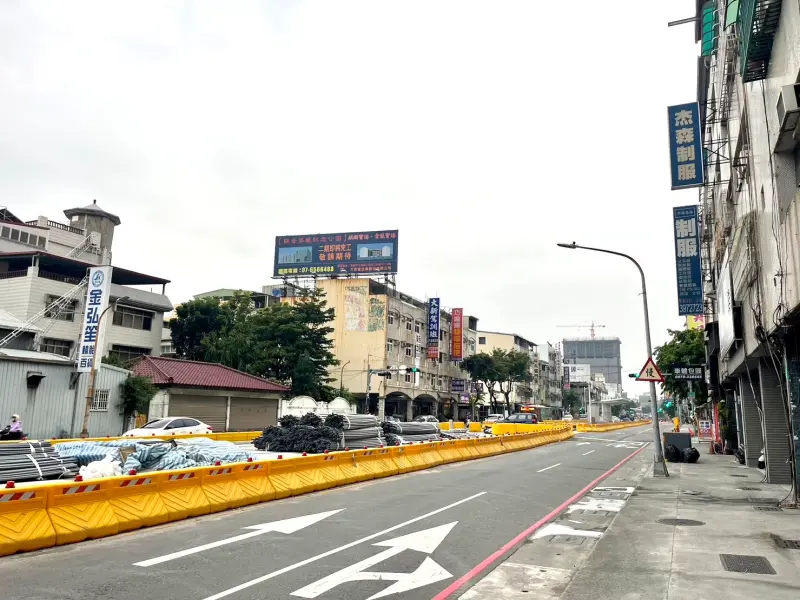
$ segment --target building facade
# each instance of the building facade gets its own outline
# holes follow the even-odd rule
[[[704,149],[707,157],[705,180],[699,194],[705,318],[711,404],[724,400],[728,409],[727,428],[722,432],[729,447],[740,446],[748,466],[755,466],[764,448],[767,482],[788,483],[799,474],[796,460],[800,417],[800,339],[798,335],[800,300],[800,128],[800,14],[796,2],[786,0],[715,1],[698,3],[696,39],[702,42],[697,67],[697,89]]]
[[[450,311],[441,310],[438,358],[429,359],[427,351],[428,303],[397,291],[392,287],[371,279],[354,279],[326,279],[317,281],[316,285],[325,292],[327,303],[336,310],[333,326],[334,353],[341,364],[331,370],[331,375],[360,400],[364,410],[377,410],[377,400],[368,401],[368,392],[385,398],[385,413],[409,420],[418,415],[458,416],[467,412],[470,403],[462,396],[461,388],[468,392],[468,377],[451,358],[452,318]],[[465,357],[475,353],[477,342],[477,317],[463,315],[462,348]],[[390,376],[368,376],[368,369],[387,369],[394,369]],[[406,372],[400,368],[416,368],[419,372]]]
[[[111,264],[114,230],[120,223],[119,217],[103,210],[96,204],[64,211],[69,223],[54,222],[43,216],[33,221],[23,221],[5,208],[0,208],[0,308],[28,325],[38,329],[30,349],[75,358],[85,300],[87,270],[94,266]],[[114,355],[123,361],[142,355],[159,355],[161,347],[163,314],[173,309],[165,293],[166,280],[114,266],[110,291],[111,303],[121,298],[116,309],[104,318],[104,347],[97,350],[99,356]],[[160,288],[161,293],[144,290],[143,286]]]
[[[518,334],[487,331],[479,331],[477,335],[478,341],[477,351],[491,354],[494,349],[500,349],[508,352],[513,351],[524,353],[530,357],[530,381],[513,383],[508,397],[512,412],[518,412],[522,406],[540,404],[541,373],[542,369],[538,347],[536,343],[530,341]],[[496,386],[495,395],[497,400],[501,405],[505,405],[505,397]],[[488,398],[484,401],[489,402]]]
[[[590,364],[592,374],[599,373],[603,374],[605,382],[622,386],[621,341],[616,337],[593,337],[591,338],[576,338],[564,339],[562,343],[564,364]]]

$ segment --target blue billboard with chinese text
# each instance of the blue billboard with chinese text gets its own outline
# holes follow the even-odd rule
[[[679,316],[704,314],[703,299],[703,289],[701,259],[699,210],[697,205],[686,206],[673,208],[673,217]]]
[[[276,241],[273,278],[306,277],[328,277],[340,275],[367,275],[397,273],[398,230],[383,230],[381,231],[294,235],[276,237]]]
[[[696,102],[668,107],[669,132],[670,140],[671,190],[702,186],[704,182],[704,161],[700,123],[699,103]]]

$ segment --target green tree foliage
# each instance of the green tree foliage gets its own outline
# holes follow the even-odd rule
[[[574,416],[577,416],[582,402],[581,396],[573,389],[564,390],[562,397],[562,406],[565,412],[568,412]]]
[[[214,298],[188,302],[177,309],[178,316],[170,322],[174,345],[179,356],[196,360],[215,362],[258,376],[288,384],[294,392],[309,395],[318,400],[331,400],[339,392],[327,385],[333,380],[329,374],[329,368],[339,364],[332,351],[333,342],[330,336],[334,331],[330,324],[334,317],[334,310],[329,308],[321,290],[306,290],[292,303],[278,303],[256,310],[248,292],[238,292],[227,303]]]
[[[468,373],[472,381],[479,381],[484,383],[490,398],[491,413],[498,413],[497,395],[499,387],[499,382],[503,380],[503,376],[497,369],[493,355],[483,352],[466,357],[461,363],[461,369]]]
[[[506,409],[509,414],[512,412],[510,397],[515,385],[528,384],[531,382],[532,378],[530,371],[530,359],[529,355],[518,351],[506,351],[498,349],[494,349],[492,354],[496,367],[502,376],[502,380],[500,384],[500,389],[505,399]]]
[[[612,416],[618,416],[622,413],[626,414],[637,405],[632,401],[629,400],[622,404],[617,404],[612,406],[611,409]]]
[[[152,383],[150,377],[134,376],[130,376],[121,384],[121,409],[123,413],[125,423],[133,414],[148,414],[150,400],[154,397],[158,390]]]
[[[110,354],[101,359],[103,365],[113,366],[121,368],[126,368],[125,362],[116,354]]]
[[[676,381],[672,371],[673,365],[700,365],[705,364],[705,349],[703,332],[699,330],[687,329],[683,330],[667,330],[672,339],[666,343],[656,348],[654,354],[657,366],[664,376],[665,381],[661,386],[663,391],[670,393],[673,397],[687,398],[689,389],[687,381]],[[693,386],[696,396],[696,405],[703,405],[707,399],[707,389],[705,381],[694,381]]]
[[[206,348],[203,343],[207,336],[222,331],[226,326],[228,312],[218,297],[211,297],[188,301],[180,305],[175,309],[176,315],[169,323],[173,345],[177,356],[189,360],[205,360]]]

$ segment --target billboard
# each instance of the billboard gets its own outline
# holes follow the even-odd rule
[[[439,356],[440,326],[440,298],[431,298],[428,303],[428,325],[427,348],[427,357],[430,359],[438,360]]]
[[[276,237],[273,278],[293,277],[313,277],[324,276],[397,273],[398,230],[305,235],[280,236]]]
[[[98,364],[103,356],[102,332],[99,328],[101,317],[108,305],[112,271],[112,267],[108,266],[90,268],[83,322],[78,342],[77,367],[77,372],[91,372],[93,367],[93,358],[95,354],[95,345],[97,348]]]
[[[463,308],[454,308],[451,313],[452,319],[451,344],[451,361],[461,361],[463,358]]]
[[[583,382],[588,382],[590,379],[591,369],[591,365],[587,364],[571,364],[565,367],[565,374],[567,368],[568,370],[570,383]]]
[[[719,274],[717,285],[717,319],[719,326],[720,352],[720,357],[724,359],[734,344],[736,336],[733,310],[734,308],[734,302],[732,290],[731,271],[729,259],[729,252],[726,250],[723,260],[723,266]]]
[[[703,331],[705,328],[705,315],[686,315],[686,325],[687,329],[692,330],[698,329]]]
[[[571,386],[570,383],[570,371],[569,366],[564,365],[563,370],[563,390],[569,390]]]
[[[679,316],[704,314],[702,271],[701,267],[699,214],[697,205],[691,205],[673,208],[677,284]]]
[[[700,126],[699,104],[696,102],[668,107],[669,132],[670,142],[671,190],[702,186],[704,182],[704,159]]]

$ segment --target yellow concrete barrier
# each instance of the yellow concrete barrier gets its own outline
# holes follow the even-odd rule
[[[298,457],[287,459],[275,460],[270,466],[269,478],[276,492],[276,499],[299,495],[311,492],[321,488],[322,483],[319,471],[311,457]]]
[[[475,432],[479,433],[483,431],[483,427],[482,423],[476,422],[471,422],[469,427],[469,431],[471,432]]]
[[[152,473],[148,474],[121,476],[107,479],[109,486],[107,492],[108,501],[113,511],[119,526],[119,532],[133,530],[138,528],[166,523],[170,520],[170,516],[159,492],[159,480],[165,477],[165,473]]]
[[[253,461],[255,462],[236,463],[231,466],[234,477],[242,494],[242,504],[247,505],[267,501],[274,500],[276,495],[275,490],[268,476],[269,472],[270,461]]]
[[[448,431],[450,430],[450,426],[449,422],[440,422],[439,425],[440,430],[444,431]]]
[[[317,455],[319,472],[321,481],[320,485],[320,489],[327,489],[353,482],[347,479],[340,466],[341,456],[337,453],[329,453],[327,454]]]
[[[106,478],[87,481],[59,483],[47,487],[47,510],[56,535],[56,544],[60,545],[113,535],[119,532],[118,521],[108,501],[107,492],[111,484]]]
[[[508,434],[516,433],[516,424],[512,423],[496,423],[492,425],[492,435],[496,436],[500,436]]]
[[[0,488],[0,556],[4,556],[19,552],[30,551],[54,546],[56,542],[56,534],[46,509],[47,489],[35,486],[23,488]]]
[[[390,449],[390,456],[397,467],[400,474],[418,470],[416,466],[409,459],[407,455],[407,446],[395,446]]]
[[[370,449],[354,451],[353,455],[357,470],[356,473],[357,478],[356,481],[362,481],[394,475],[399,472],[397,465],[392,459],[391,453],[388,448],[376,448]]]
[[[420,455],[421,457],[428,467],[434,467],[442,464],[444,461],[442,457],[438,452],[435,442],[424,442],[420,445],[422,449]]]
[[[200,483],[200,469],[192,468],[164,472],[165,478],[159,481],[159,493],[170,516],[171,521],[204,515],[210,513],[209,502]]]
[[[438,450],[444,461],[445,462],[456,462],[468,459],[470,454],[466,451],[465,445],[460,443],[464,440],[447,440],[439,443],[439,447]]]
[[[216,512],[249,504],[247,495],[243,492],[238,483],[231,464],[201,468],[200,483],[208,501],[210,512]]]
[[[632,422],[602,423],[598,424],[578,423],[575,428],[579,432],[604,432],[611,431],[633,427],[643,426],[651,423],[651,421],[636,421]]]

